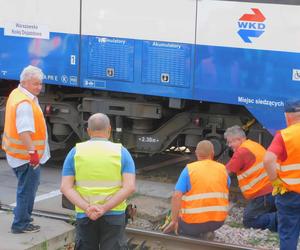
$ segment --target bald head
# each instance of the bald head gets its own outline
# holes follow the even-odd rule
[[[200,141],[197,145],[196,150],[195,152],[198,160],[211,159],[213,159],[214,155],[214,149],[213,145],[210,141],[206,140],[202,140],[204,141]]]
[[[90,137],[97,136],[109,138],[110,134],[111,125],[110,127],[110,121],[107,115],[101,113],[97,113],[90,116],[90,118],[88,120],[88,132],[90,136]]]

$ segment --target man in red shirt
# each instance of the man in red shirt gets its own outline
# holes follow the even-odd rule
[[[274,198],[271,193],[272,191],[272,186],[269,180],[263,165],[263,158],[266,151],[261,145],[251,140],[247,139],[245,133],[241,127],[237,126],[234,126],[229,128],[225,131],[224,136],[227,141],[228,146],[232,149],[234,153],[231,159],[226,165],[227,171],[236,174],[239,182],[239,186],[244,196],[249,201],[244,211],[243,218],[243,223],[245,227],[268,229],[272,231],[277,231],[277,216]]]
[[[280,249],[296,250],[300,231],[300,101],[289,103],[285,105],[286,114],[285,112],[287,128],[279,131],[274,137],[273,141],[269,147],[264,159],[264,166],[274,187],[273,194],[276,195],[276,206],[278,210],[278,229],[280,240]]]

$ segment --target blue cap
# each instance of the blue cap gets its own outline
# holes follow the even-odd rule
[[[300,112],[300,100],[296,100],[298,101],[287,101],[285,104],[285,112],[291,113],[294,112]]]

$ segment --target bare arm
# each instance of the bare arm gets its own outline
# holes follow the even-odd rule
[[[61,192],[65,195],[70,202],[85,211],[86,211],[89,206],[89,203],[81,197],[79,193],[74,189],[74,180],[75,180],[74,176],[63,176],[62,178],[61,189],[60,187]]]
[[[273,152],[267,151],[264,158],[264,166],[271,182],[277,179],[277,173],[276,169],[278,164],[277,161],[277,157]]]
[[[172,205],[172,221],[176,222],[178,221],[179,213],[181,205],[182,196],[183,196],[182,192],[178,191],[176,191],[173,193],[171,205]]]
[[[178,231],[178,222],[179,214],[181,206],[181,202],[183,194],[179,191],[175,191],[173,194],[172,198],[171,207],[172,215],[172,219],[169,225],[165,228],[163,232],[165,233],[169,233],[175,231],[176,234],[178,234],[177,229]]]
[[[135,174],[128,173],[124,173],[123,175],[122,173],[122,188],[116,193],[104,204],[102,206],[105,212],[110,210],[119,204],[130,196],[135,190]]]
[[[27,150],[30,151],[36,150],[35,149],[31,136],[32,132],[28,131],[23,131],[25,132],[21,132],[19,135],[23,145],[25,145]]]

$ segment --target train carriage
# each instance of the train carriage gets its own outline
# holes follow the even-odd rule
[[[239,124],[249,130],[249,137],[265,145],[270,142],[271,134],[285,126],[284,107],[286,101],[300,99],[300,7],[298,1],[248,1],[186,0],[128,0],[55,0],[49,1],[27,0],[0,0],[0,130],[3,129],[5,99],[10,89],[16,86],[21,70],[29,64],[40,67],[45,74],[46,85],[40,100],[47,119],[51,150],[62,150],[75,141],[87,138],[85,130],[87,119],[91,113],[102,112],[108,114],[113,122],[113,140],[120,141],[135,154],[153,154],[182,147],[193,148],[200,139],[210,139],[214,144],[217,156],[221,155],[225,147],[223,132],[228,126]]]

